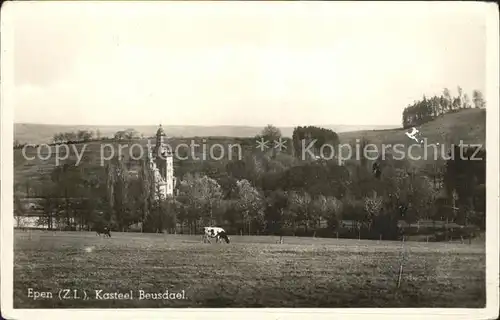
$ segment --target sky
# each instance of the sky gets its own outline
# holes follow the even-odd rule
[[[486,62],[486,18],[484,9],[472,3],[406,3],[402,5],[387,3],[321,3],[303,2],[279,3],[203,2],[99,3],[25,2],[10,7],[14,31],[14,73],[15,123],[107,125],[237,125],[261,126],[268,124],[283,126],[326,124],[351,125],[400,125],[403,108],[424,95],[440,94],[445,86],[455,95],[459,84],[470,97],[473,89],[485,90]]]

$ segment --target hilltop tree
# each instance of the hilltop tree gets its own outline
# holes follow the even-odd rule
[[[76,138],[79,142],[80,141],[86,142],[91,140],[93,136],[93,132],[88,130],[78,130],[76,134]]]
[[[325,215],[322,216],[327,220],[327,222],[328,226],[332,229],[338,228],[340,224],[342,218],[343,210],[343,205],[342,201],[334,197],[330,197],[332,196],[326,198]]]
[[[23,223],[22,219],[23,215],[25,212],[24,208],[18,195],[16,194],[15,193],[13,201],[14,217],[16,221],[18,227],[22,227],[23,226],[22,221]]]
[[[278,143],[280,138],[282,137],[281,131],[276,127],[270,124],[266,126],[256,138],[258,140],[262,139],[267,142],[267,146],[271,149],[268,150],[273,158],[279,153],[283,151],[278,148],[276,148],[276,143]]]
[[[70,227],[72,218],[74,218],[74,201],[80,196],[83,185],[83,180],[81,168],[72,162],[68,162],[55,167],[51,173],[51,181],[52,179],[54,189],[53,194],[58,197],[64,199],[64,209],[66,225]]]
[[[486,107],[486,103],[483,95],[481,91],[477,90],[474,90],[473,92],[473,96],[472,98],[475,108],[484,108]]]
[[[65,141],[64,137],[62,133],[57,133],[53,135],[53,142],[56,143],[61,143],[65,142]]]
[[[225,169],[227,173],[227,174],[236,179],[245,179],[247,176],[247,165],[245,161],[241,160],[232,160],[226,164],[226,168]]]
[[[123,137],[128,140],[130,141],[134,139],[136,139],[140,137],[140,135],[138,131],[132,128],[130,128],[123,131]]]
[[[260,136],[266,140],[272,142],[279,139],[282,135],[280,129],[270,124],[269,124],[261,131]]]
[[[114,139],[119,141],[122,140],[126,139],[126,132],[122,130],[123,131],[117,131],[114,136]]]
[[[154,232],[159,233],[163,233],[166,225],[167,220],[169,219],[168,214],[168,200],[161,191],[160,184],[156,184],[153,189],[154,191],[154,195],[150,213],[148,220],[147,219],[148,225],[147,223],[148,228]]]
[[[451,111],[453,110],[452,100],[450,92],[448,88],[444,88],[443,91],[443,96],[445,100],[445,104],[446,110]]]
[[[333,156],[331,152],[336,149],[339,144],[339,138],[336,132],[328,129],[312,126],[301,127],[299,126],[294,129],[292,137],[292,142],[295,156],[303,160],[309,159],[311,155],[306,151],[309,150],[316,156],[322,151],[324,157],[329,158]],[[306,159],[302,159],[303,154]],[[311,148],[307,148],[312,144]],[[329,147],[324,147],[326,145]]]
[[[469,97],[466,92],[463,96],[463,108],[471,108],[471,102]]]
[[[334,197],[327,197],[320,195],[314,199],[311,204],[311,210],[314,214],[313,213],[313,217],[318,220],[317,227],[320,227],[319,222],[322,217],[326,221],[329,229],[333,231],[337,229],[339,226],[342,214],[342,208],[343,210],[342,202]]]
[[[456,98],[457,109],[459,109],[463,108],[463,90],[459,85],[457,88],[458,96]]]

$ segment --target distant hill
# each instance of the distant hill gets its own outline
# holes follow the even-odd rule
[[[14,139],[22,143],[31,143],[36,144],[45,143],[49,143],[53,141],[53,136],[58,133],[82,130],[100,131],[101,137],[113,137],[116,132],[122,130],[130,128],[134,129],[138,132],[146,137],[153,136],[158,128],[158,125],[142,126],[106,126],[76,125],[72,126],[64,125],[28,124],[16,123],[14,126]],[[168,137],[253,137],[260,133],[263,127],[249,126],[163,126]],[[396,125],[390,126],[366,126],[362,125],[358,126],[350,125],[317,125],[332,130],[338,133],[342,132],[362,130],[385,129],[398,127]],[[294,127],[279,127],[284,137],[292,137]]]

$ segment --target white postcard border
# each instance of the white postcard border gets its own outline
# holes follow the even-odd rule
[[[47,309],[13,309],[13,202],[13,111],[14,99],[11,89],[14,83],[14,74],[13,31],[11,21],[16,10],[30,3],[18,3],[8,2],[3,4],[1,12],[1,149],[0,157],[1,163],[1,246],[1,309],[3,317],[9,319],[55,319],[59,318],[84,319],[91,317],[95,319],[106,319],[110,318],[131,319],[169,318],[173,319],[206,317],[208,313],[220,320],[237,318],[248,319],[258,317],[264,319],[301,319],[307,314],[319,320],[340,316],[352,318],[364,318],[368,317],[419,319],[423,317],[445,319],[476,319],[497,318],[499,311],[499,169],[499,101],[498,97],[499,89],[499,24],[498,5],[494,3],[419,3],[423,5],[452,9],[457,6],[483,7],[487,21],[487,87],[485,97],[488,102],[486,143],[487,147],[487,209],[486,258],[487,306],[483,309],[421,308],[402,308],[298,309],[285,308],[239,309],[230,308],[224,309]],[[270,10],[280,6],[309,6],[318,5],[323,6],[325,10],[341,6],[353,6],[353,2],[292,2],[279,2],[281,3],[252,4],[254,6],[264,6]],[[250,4],[239,2],[220,2],[211,4],[204,2],[204,8],[218,6],[219,11],[226,7]],[[401,6],[408,8],[416,3],[383,3],[389,10]],[[383,4],[374,2],[357,4],[363,10]],[[176,1],[177,6],[193,7],[199,4],[191,2],[180,4]],[[139,5],[129,2],[122,5]]]

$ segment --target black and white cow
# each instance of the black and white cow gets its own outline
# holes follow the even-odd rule
[[[204,227],[204,231],[203,240],[204,244],[207,240],[210,244],[211,243],[210,238],[215,238],[217,243],[222,239],[224,239],[228,244],[230,243],[230,239],[224,229],[223,229],[219,227]]]
[[[102,234],[103,234],[105,238],[106,236],[111,237],[110,231],[108,227],[106,226],[96,226],[95,229],[97,235],[100,236]]]

